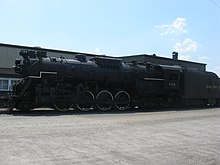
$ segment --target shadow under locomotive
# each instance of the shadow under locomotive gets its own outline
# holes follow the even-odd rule
[[[165,109],[172,107],[204,107],[208,105],[216,106],[220,105],[220,80],[216,74],[209,72],[187,68],[185,69],[178,65],[163,65],[148,63],[139,63],[135,61],[124,63],[120,59],[108,57],[99,56],[88,59],[84,54],[76,54],[75,59],[67,59],[64,57],[48,57],[44,51],[32,51],[24,50],[19,53],[23,58],[23,60],[16,60],[14,69],[16,73],[22,75],[23,79],[13,86],[13,92],[5,99],[5,103],[9,111],[26,111],[41,107],[47,107],[52,108],[61,112],[67,112],[72,113],[71,109],[76,109],[83,112],[93,111],[97,109],[103,112],[114,112],[115,110],[131,112],[153,107]]]

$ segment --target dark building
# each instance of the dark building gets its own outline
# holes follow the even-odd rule
[[[0,65],[0,95],[4,94],[4,93],[9,91],[12,89],[12,85],[21,79],[21,77],[20,76],[15,74],[12,67],[14,66],[15,59],[20,58],[22,58],[19,54],[20,51],[25,49],[26,50],[39,50],[46,51],[48,56],[53,57],[62,57],[60,56],[67,58],[76,58],[76,55],[83,54],[88,59],[97,56],[102,56],[100,55],[85,53],[66,51],[52,49],[48,49],[37,47],[21,46],[17,45],[5,44],[0,43],[0,58],[1,56]],[[195,69],[205,71],[206,69],[206,64],[199,63],[180,60],[178,60],[178,54],[173,53],[173,59],[169,58],[159,57],[155,55],[148,55],[144,54],[138,55],[132,55],[120,57],[116,57],[121,59],[125,62],[129,62],[136,61],[142,63],[146,63],[148,62],[157,64],[172,65],[179,65],[185,69]]]

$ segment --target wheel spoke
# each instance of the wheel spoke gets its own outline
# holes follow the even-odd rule
[[[84,111],[88,111],[92,109],[94,105],[94,102],[95,98],[92,92],[88,90],[86,90],[86,91],[78,96],[77,97],[77,102],[76,106],[79,110]]]
[[[96,98],[98,110],[99,109],[103,111],[106,111],[111,109],[113,104],[113,98],[112,94],[108,91],[106,90],[102,90],[104,91],[100,91],[97,96]]]
[[[115,96],[115,105],[117,109],[121,110],[125,110],[129,108],[130,102],[130,98],[129,94],[125,91],[119,91]]]
[[[54,109],[62,112],[65,112],[72,108],[74,104],[73,103],[73,95],[71,91],[72,87],[70,84],[64,84],[66,85],[61,84],[60,83],[58,87],[57,85],[56,92],[54,100],[55,98],[55,100],[53,105]]]
[[[61,112],[65,112],[69,110],[69,109],[73,107],[73,104],[69,105],[65,105],[65,107],[63,104],[55,103],[54,106],[55,109]]]

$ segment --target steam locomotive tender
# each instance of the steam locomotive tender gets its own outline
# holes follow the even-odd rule
[[[135,107],[153,107],[158,106],[162,107],[175,106],[190,106],[194,105],[198,106],[213,105],[220,105],[220,80],[215,73],[195,70],[185,69],[177,65],[161,65],[149,63],[139,63],[135,61],[124,63],[120,59],[101,56],[95,56],[89,59],[83,54],[76,55],[74,59],[67,59],[64,57],[47,57],[46,52],[42,51],[34,51],[22,50],[20,53],[24,60],[16,60],[14,69],[16,73],[22,75],[23,80],[14,85],[12,94],[9,100],[9,110],[17,109],[22,110],[27,110],[42,107],[50,107],[60,111],[66,111],[72,108],[86,111],[98,108],[103,111],[106,111],[115,108],[122,110]]]

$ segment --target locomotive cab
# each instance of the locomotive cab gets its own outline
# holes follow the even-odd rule
[[[169,89],[178,90],[180,89],[180,75],[182,72],[182,68],[179,66],[169,66],[161,65],[162,69],[163,67],[164,73],[164,89],[168,89],[169,91]]]

